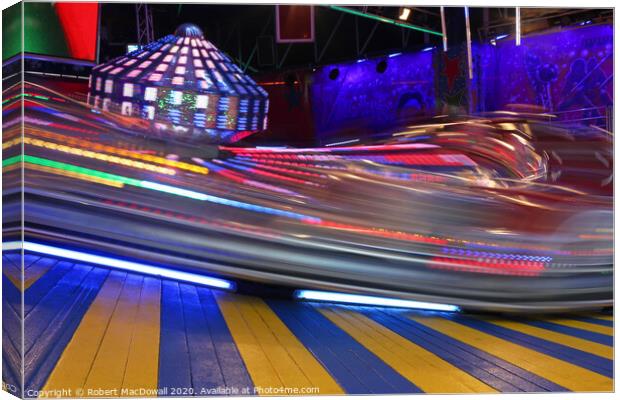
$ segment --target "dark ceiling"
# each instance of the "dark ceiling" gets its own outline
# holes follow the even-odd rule
[[[397,27],[369,19],[346,14],[320,5],[315,8],[315,18],[316,43],[276,44],[273,39],[275,28],[275,7],[271,5],[217,5],[195,4],[149,4],[153,19],[154,37],[158,38],[173,32],[178,25],[185,22],[192,22],[202,28],[206,37],[240,64],[247,65],[250,71],[269,71],[318,65],[405,50],[414,50],[441,43],[441,38],[421,32]],[[124,54],[127,45],[137,41],[135,4],[105,2],[102,6],[101,23],[101,60]],[[563,26],[567,26],[589,19],[595,23],[613,19],[613,9],[586,9],[528,8],[521,11],[523,34]],[[515,8],[470,8],[473,40],[486,40],[493,36],[514,31]],[[441,24],[439,7],[414,7],[408,22],[441,32]],[[462,7],[445,8],[449,42],[454,43],[465,40],[465,28]],[[398,18],[399,7],[354,6],[349,8],[391,18]]]

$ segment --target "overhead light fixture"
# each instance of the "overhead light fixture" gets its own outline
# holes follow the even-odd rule
[[[233,282],[226,280],[188,272],[150,265],[104,256],[47,245],[30,242],[16,242],[4,242],[2,245],[2,251],[19,250],[23,249],[25,251],[78,261],[90,264],[94,264],[117,269],[181,281],[227,290],[234,290],[235,286]]]
[[[429,47],[427,47],[421,50],[422,52],[426,52],[434,50],[435,47],[433,46]]]
[[[445,304],[422,302],[402,299],[361,295],[345,293],[332,292],[312,290],[297,290],[294,294],[295,298],[301,300],[320,301],[338,303],[378,306],[419,309],[456,312],[460,310],[458,306]]]
[[[408,20],[409,17],[411,13],[411,9],[410,8],[402,7],[400,9],[399,15],[399,19],[404,21]]]

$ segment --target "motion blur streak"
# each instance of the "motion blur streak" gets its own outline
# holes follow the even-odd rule
[[[142,259],[152,264],[178,265],[232,279],[304,289],[454,305],[461,308],[520,312],[563,311],[605,307],[613,304],[613,136],[589,126],[549,123],[550,115],[528,113],[491,113],[473,116],[439,116],[415,124],[409,123],[370,138],[343,137],[341,141],[360,139],[354,144],[304,149],[224,146],[205,148],[150,138],[151,122],[99,111],[37,85],[25,83],[24,156],[20,156],[19,122],[22,114],[15,97],[4,107],[5,141],[3,163],[6,207],[18,207],[21,189],[17,165],[24,162],[25,233],[62,248],[77,243],[128,259]],[[5,99],[19,94],[20,86],[5,89]],[[7,226],[18,226],[18,222],[7,219]]]

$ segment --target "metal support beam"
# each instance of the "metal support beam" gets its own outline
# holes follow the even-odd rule
[[[344,15],[345,14],[341,14],[330,35],[328,39],[322,49],[318,57],[317,62],[320,62],[324,55],[326,50],[331,42],[343,19]]]
[[[136,14],[137,38],[137,42],[139,46],[145,45],[154,41],[154,35],[152,18],[152,14],[150,10],[149,5],[144,3],[137,3],[135,6]]]
[[[277,69],[279,69],[281,68],[289,53],[292,47],[293,43],[289,43],[282,57],[277,64]]]
[[[379,21],[376,21],[372,29],[363,46],[361,49],[360,53],[363,55],[374,34],[379,25]]]
[[[442,33],[426,28],[397,20],[365,12],[360,11],[346,7],[336,6],[327,6],[331,9],[371,19],[388,24],[394,25],[400,27],[416,30],[439,36],[442,36]]]
[[[246,72],[258,48],[258,42],[256,42],[252,49],[252,50],[247,60],[243,66],[243,72]],[[273,14],[270,14],[265,25],[263,27],[260,33],[257,37],[262,36],[263,36],[273,19]]]

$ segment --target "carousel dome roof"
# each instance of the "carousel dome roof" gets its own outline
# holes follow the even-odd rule
[[[204,38],[202,30],[194,24],[181,24],[172,35],[168,35],[136,50],[93,68],[90,83],[89,102],[95,106],[104,105],[108,99],[108,108],[118,108],[123,114],[140,115],[146,119],[165,120],[176,126],[190,126],[194,134],[201,129],[220,130],[234,132],[247,131],[251,132],[265,128],[268,103],[267,93],[248,76],[225,54]]]

